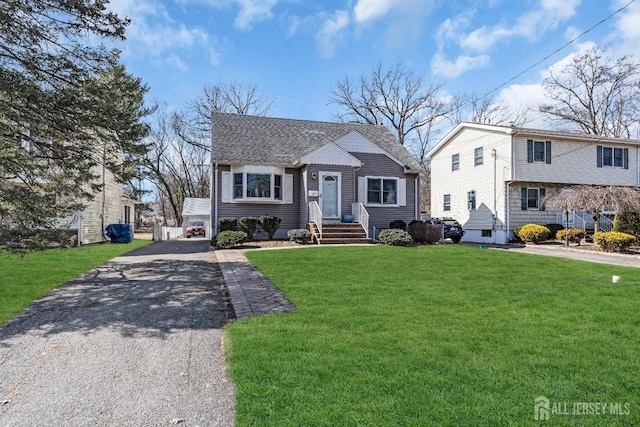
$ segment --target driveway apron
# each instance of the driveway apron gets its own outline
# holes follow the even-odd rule
[[[235,409],[234,388],[225,371],[221,347],[223,326],[233,312],[225,296],[222,277],[205,240],[190,239],[155,243],[110,261],[51,292],[0,329],[0,426],[157,426],[177,424],[183,426],[233,426]]]

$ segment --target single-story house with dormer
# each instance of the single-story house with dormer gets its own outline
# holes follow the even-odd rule
[[[322,122],[221,113],[213,113],[211,138],[213,198],[211,214],[215,235],[219,218],[270,215],[280,218],[281,222],[276,238],[285,238],[288,230],[317,226],[321,234],[323,224],[350,222],[359,223],[370,239],[381,229],[388,228],[391,221],[398,219],[408,221],[419,218],[419,165],[386,127],[366,124]]]

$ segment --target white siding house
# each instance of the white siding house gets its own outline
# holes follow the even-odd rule
[[[481,124],[461,123],[446,135],[427,155],[431,162],[431,212],[433,217],[452,217],[460,221],[465,231],[463,241],[486,243],[506,243],[513,238],[513,228],[529,223],[547,224],[561,222],[561,212],[545,210],[539,201],[545,195],[573,185],[619,185],[636,187],[640,185],[640,141],[597,136],[578,133]]]

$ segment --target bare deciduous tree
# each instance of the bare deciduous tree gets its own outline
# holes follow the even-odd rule
[[[553,209],[580,210],[586,210],[592,212],[594,216],[594,231],[598,232],[598,224],[601,210],[619,210],[640,211],[640,191],[634,187],[616,186],[607,186],[577,185],[560,192],[546,196],[543,200],[544,205]]]
[[[594,47],[588,51],[574,57],[570,63],[558,71],[551,69],[543,84],[551,103],[541,105],[539,110],[551,118],[563,123],[576,126],[580,131],[591,134],[624,138],[628,138],[638,131],[638,115],[640,111],[640,82],[638,78],[640,71],[640,64],[628,56],[622,56],[614,59],[605,55],[605,52],[598,47]]]
[[[358,122],[372,124],[384,124],[394,130],[400,142],[403,146],[412,135],[419,129],[447,113],[448,105],[440,96],[441,85],[433,82],[427,84],[423,78],[405,70],[398,64],[394,67],[387,70],[383,69],[382,65],[378,64],[372,71],[370,76],[361,76],[356,80],[346,77],[330,90],[330,102],[339,106],[342,111],[336,114],[337,119],[343,122]]]
[[[505,104],[504,100],[490,95],[481,96],[476,93],[471,93],[453,97],[451,104],[451,112],[447,115],[450,121],[455,125],[462,122],[468,122],[484,124],[488,124],[503,125],[507,124],[517,126],[523,125],[527,120],[527,114],[528,112],[526,108],[511,108]]]

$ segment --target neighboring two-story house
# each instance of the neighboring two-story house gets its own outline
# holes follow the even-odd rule
[[[598,136],[573,132],[544,130],[507,126],[461,123],[446,135],[427,155],[431,162],[431,212],[433,217],[453,217],[461,223],[465,231],[463,241],[504,244],[513,239],[513,229],[529,223],[546,224],[563,222],[562,212],[546,209],[540,201],[544,196],[574,185],[595,185],[640,186],[640,141]],[[583,227],[588,218],[582,219],[572,213],[570,226]]]
[[[212,164],[214,197],[211,216],[214,228],[221,217],[234,217],[272,215],[282,219],[276,238],[286,237],[287,230],[302,228],[314,224],[322,228],[323,224],[352,220],[362,225],[368,236],[373,237],[373,229],[388,228],[390,221],[397,219],[410,220],[419,218],[419,165],[385,126],[348,123],[334,123],[219,113],[212,113]]]

